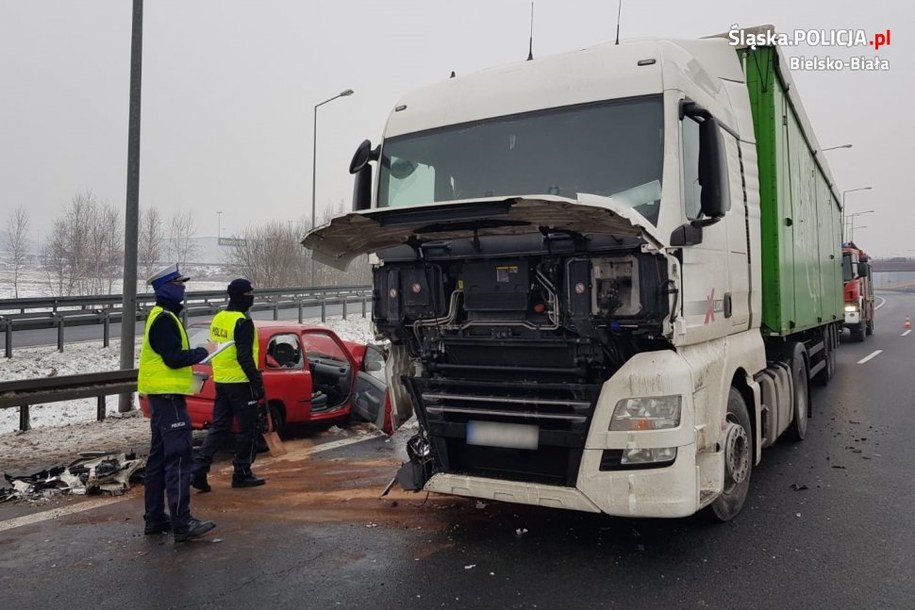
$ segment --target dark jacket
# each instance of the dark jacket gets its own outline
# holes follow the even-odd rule
[[[253,351],[254,334],[256,330],[253,322],[244,308],[234,305],[231,301],[226,310],[246,313],[245,317],[237,321],[234,331],[234,339],[238,363],[248,378],[256,395],[262,398],[264,391],[262,376],[254,360]]]
[[[186,350],[182,349],[180,330],[178,326],[170,316],[161,315],[152,323],[149,333],[149,343],[152,349],[162,357],[165,364],[171,368],[183,368],[200,362],[206,358],[209,352],[204,348],[193,348]],[[183,308],[181,304],[159,297],[155,303],[179,317]]]

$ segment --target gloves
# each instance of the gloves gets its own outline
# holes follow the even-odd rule
[[[252,396],[256,401],[261,402],[265,399],[265,395],[266,395],[264,386],[262,382],[256,382],[251,385]]]

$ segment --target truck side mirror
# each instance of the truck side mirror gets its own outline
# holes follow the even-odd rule
[[[725,182],[723,160],[722,141],[717,121],[714,117],[709,116],[700,124],[699,177],[701,187],[701,212],[709,218],[719,218],[724,216],[726,211],[724,188]]]
[[[364,140],[357,149],[351,161],[349,169],[351,174],[355,174],[353,198],[353,210],[357,211],[369,209],[371,205],[372,168],[369,162],[378,159],[380,155],[380,146],[373,149],[369,140]]]
[[[727,182],[724,164],[723,144],[718,123],[708,110],[689,100],[682,100],[680,106],[680,118],[691,117],[699,120],[699,154],[698,165],[699,183],[701,187],[700,204],[702,214],[710,219],[716,220],[724,216],[728,208],[725,187]]]

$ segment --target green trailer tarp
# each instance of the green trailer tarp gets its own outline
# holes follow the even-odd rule
[[[739,49],[746,74],[757,142],[760,187],[763,295],[762,332],[767,336],[784,336],[839,321],[844,317],[843,305],[841,263],[842,209],[828,170],[816,154],[816,143],[799,100],[787,91],[794,89],[789,76],[779,67],[780,55],[774,46]]]

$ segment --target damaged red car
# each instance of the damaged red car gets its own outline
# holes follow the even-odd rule
[[[343,340],[332,330],[320,326],[287,322],[254,320],[260,346],[257,366],[263,373],[266,398],[275,427],[279,432],[294,424],[345,422],[353,417],[370,422],[380,429],[391,432],[390,402],[385,379],[385,354],[379,346]],[[193,365],[195,377],[204,381],[198,392],[186,398],[193,429],[205,429],[212,423],[215,388],[210,364]],[[205,344],[209,335],[209,322],[191,324],[188,329],[189,342],[193,347]],[[141,411],[148,417],[149,411],[145,396],[140,396]]]

